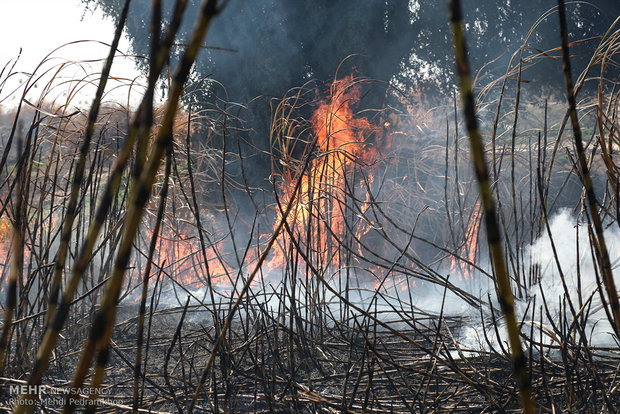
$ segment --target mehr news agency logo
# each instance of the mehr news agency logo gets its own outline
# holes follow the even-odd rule
[[[52,387],[44,385],[9,385],[9,399],[7,402],[12,406],[32,406],[55,407],[61,407],[67,404],[78,406],[90,406],[104,404],[107,402],[113,404],[119,403],[110,399],[111,396],[109,388],[98,388],[88,387],[73,389]],[[97,399],[91,398],[98,395]]]

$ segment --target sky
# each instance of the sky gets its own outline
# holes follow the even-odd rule
[[[26,96],[29,102],[37,102],[41,97],[47,83],[56,75],[53,88],[45,95],[45,101],[82,108],[87,107],[96,87],[86,81],[96,79],[92,75],[100,72],[109,49],[99,42],[110,44],[113,38],[115,27],[112,21],[104,17],[100,10],[86,10],[80,0],[0,0],[0,72],[4,66],[15,61],[21,48],[22,52],[11,76],[7,76],[8,66],[0,78],[0,84],[6,80],[0,91],[0,106],[15,106],[33,71],[39,80],[29,90]],[[130,89],[127,85],[136,79],[145,81],[136,68],[134,57],[117,55],[112,70],[112,76],[119,78],[108,83],[106,98],[124,105],[135,105],[141,88]],[[124,54],[129,53],[130,49],[127,37],[123,35],[118,50]],[[37,65],[49,55],[48,59],[37,69]],[[85,79],[79,83],[69,80]],[[62,46],[68,43],[78,41],[78,43]]]

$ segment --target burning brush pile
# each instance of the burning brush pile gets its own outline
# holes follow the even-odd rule
[[[172,76],[166,105],[155,107],[153,92],[175,38],[174,24],[161,38],[155,23],[148,75],[142,104],[131,110],[101,100],[116,47],[110,49],[90,111],[75,111],[70,100],[60,105],[30,98],[36,76],[29,81],[6,136],[0,166],[0,262],[3,320],[0,348],[0,407],[15,412],[307,412],[533,412],[534,403],[539,411],[614,412],[620,407],[617,291],[613,280],[620,254],[618,158],[618,94],[605,70],[617,57],[620,33],[614,25],[596,49],[587,72],[568,84],[569,106],[560,92],[542,99],[521,85],[523,62],[510,66],[504,78],[491,82],[473,101],[457,5],[453,4],[455,45],[465,111],[455,95],[429,105],[422,90],[387,88],[383,109],[370,109],[363,99],[378,89],[375,81],[352,75],[337,77],[331,83],[307,84],[271,101],[270,149],[241,150],[245,130],[227,103],[192,104],[190,69],[218,2],[205,1],[194,36]],[[268,157],[271,170],[262,188],[250,184],[257,157]],[[598,92],[579,93],[587,83],[598,82]],[[556,50],[542,52],[535,59],[545,59]]]

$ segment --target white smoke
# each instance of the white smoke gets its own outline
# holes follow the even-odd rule
[[[538,268],[536,281],[522,292],[524,297],[517,300],[516,306],[522,334],[532,337],[533,341],[557,348],[562,340],[555,330],[566,330],[567,326],[573,325],[571,339],[575,344],[581,341],[580,333],[573,324],[573,315],[568,303],[569,298],[578,317],[584,321],[583,332],[588,345],[598,347],[617,347],[612,327],[602,306],[596,274],[597,268],[593,260],[587,225],[574,217],[569,210],[562,210],[551,218],[549,225],[551,236],[544,227],[542,235],[524,249],[523,267],[528,269]],[[480,299],[482,310],[465,301],[451,289],[429,283],[404,283],[396,284],[390,279],[380,288],[378,295],[374,287],[351,284],[348,289],[347,299],[360,308],[371,312],[376,311],[379,318],[397,328],[405,328],[409,325],[406,319],[413,313],[419,312],[451,318],[461,318],[462,324],[452,332],[455,342],[464,353],[493,349],[508,348],[505,328],[492,279],[485,275],[479,274],[467,279],[449,281],[459,288]],[[267,283],[264,289],[257,285],[255,293],[263,309],[275,314],[282,310],[282,285]],[[614,272],[620,260],[620,229],[614,224],[605,230],[605,238]],[[343,303],[334,295],[326,291],[320,302],[336,317],[342,313]],[[205,289],[197,289],[189,303],[193,305],[209,303]],[[161,306],[168,307],[183,305],[178,297],[169,293],[162,296]],[[228,304],[230,293],[221,292],[217,299]],[[478,264],[490,273],[489,262]],[[334,289],[338,291],[343,287],[332,280]],[[305,309],[304,303],[297,303],[301,308]],[[490,311],[490,305],[495,309],[494,315]],[[441,273],[450,274],[449,269]],[[180,297],[187,298],[186,292]],[[565,290],[561,274],[566,286]]]
[[[537,284],[530,289],[530,295],[537,298],[537,307],[542,304],[543,294],[546,299],[550,314],[559,317],[561,311],[572,321],[571,308],[565,308],[564,302],[570,298],[577,313],[583,306],[584,312],[588,312],[585,333],[590,343],[597,346],[614,346],[613,330],[601,303],[601,292],[606,298],[606,293],[602,285],[597,280],[598,267],[593,259],[592,245],[588,232],[587,224],[576,220],[568,210],[562,210],[550,220],[550,237],[547,231],[526,250],[532,265],[539,266],[541,276]],[[614,273],[616,273],[620,254],[620,230],[615,223],[604,231],[604,236]],[[557,255],[557,261],[552,248],[554,244]],[[566,287],[566,293],[562,279],[562,273]]]
[[[602,347],[615,347],[617,344],[612,327],[602,306],[601,293],[607,298],[603,285],[597,282],[597,267],[593,259],[592,245],[589,239],[587,224],[576,219],[569,210],[563,209],[550,219],[549,232],[544,228],[543,234],[525,249],[524,263],[531,269],[538,267],[538,279],[527,291],[524,298],[517,301],[516,305],[519,321],[523,321],[521,332],[535,341],[556,347],[561,345],[562,340],[555,329],[563,330],[572,325],[571,341],[578,343],[582,340],[579,332],[573,324],[573,312],[567,301],[570,300],[578,320],[585,321],[583,333],[589,346]],[[465,349],[489,349],[489,343],[494,347],[498,346],[498,340],[507,343],[505,326],[494,327],[487,311],[483,327],[481,317],[472,317],[460,333],[459,345]],[[617,267],[620,260],[620,230],[615,223],[603,232],[614,272],[617,273]],[[495,292],[490,291],[491,297],[495,302]],[[499,309],[495,314],[496,319],[500,317]],[[500,309],[497,303],[493,303],[494,308]]]

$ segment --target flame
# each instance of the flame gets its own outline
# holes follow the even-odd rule
[[[460,256],[471,263],[475,262],[478,251],[478,235],[482,212],[479,200],[474,207],[472,215],[465,232],[463,245],[460,252]],[[473,270],[471,265],[465,261],[459,260],[454,255],[451,258],[450,272],[454,273],[458,273],[459,280],[467,279],[471,279]]]
[[[10,221],[8,217],[0,217],[0,263],[8,263],[9,258],[9,254],[10,242],[12,235],[12,226]]]
[[[195,289],[206,285],[206,267],[208,266],[211,283],[215,285],[224,285],[228,283],[228,276],[231,270],[222,257],[222,242],[207,244],[203,255],[202,248],[197,238],[187,236],[192,230],[184,227],[174,230],[166,225],[166,229],[162,228],[159,238],[159,248],[154,259],[159,264],[165,263],[164,271],[182,285],[186,287]],[[149,240],[153,232],[147,232]],[[205,264],[204,256],[207,260]]]
[[[0,274],[4,273],[4,270],[9,268],[11,264],[11,260],[15,260],[14,256],[16,253],[12,248],[12,241],[15,234],[15,229],[13,226],[13,222],[10,217],[6,216],[0,218]],[[22,242],[22,251],[17,253],[22,255],[22,261],[24,265],[24,269],[27,269],[33,252],[35,248],[28,234],[26,233]],[[51,226],[52,232],[56,227],[56,217],[52,215]],[[5,294],[6,285],[3,284],[0,288],[0,293]],[[19,283],[23,283],[26,282],[28,275],[24,272],[24,276]],[[45,224],[46,226],[50,225],[46,219]]]
[[[343,79],[334,81],[331,86],[329,99],[320,102],[311,119],[312,130],[316,138],[317,155],[310,163],[307,173],[301,178],[300,189],[287,219],[290,231],[301,246],[311,253],[314,263],[323,268],[329,266],[338,267],[341,263],[339,242],[347,231],[352,231],[346,220],[348,188],[355,186],[347,180],[354,165],[362,163],[369,164],[377,159],[377,151],[367,143],[367,138],[379,130],[365,118],[356,117],[353,107],[359,102],[361,92],[359,85],[353,81],[353,75]],[[289,235],[286,231],[280,236],[273,257],[268,264],[269,270],[285,269],[287,261],[287,250],[290,245]],[[282,183],[279,188],[283,209],[291,199],[298,176],[293,168],[286,168],[282,173]],[[374,177],[371,171],[367,171],[367,177],[357,184],[362,188],[372,184]],[[364,225],[354,230],[358,237],[369,230]],[[278,209],[274,229],[281,220],[283,211]]]

